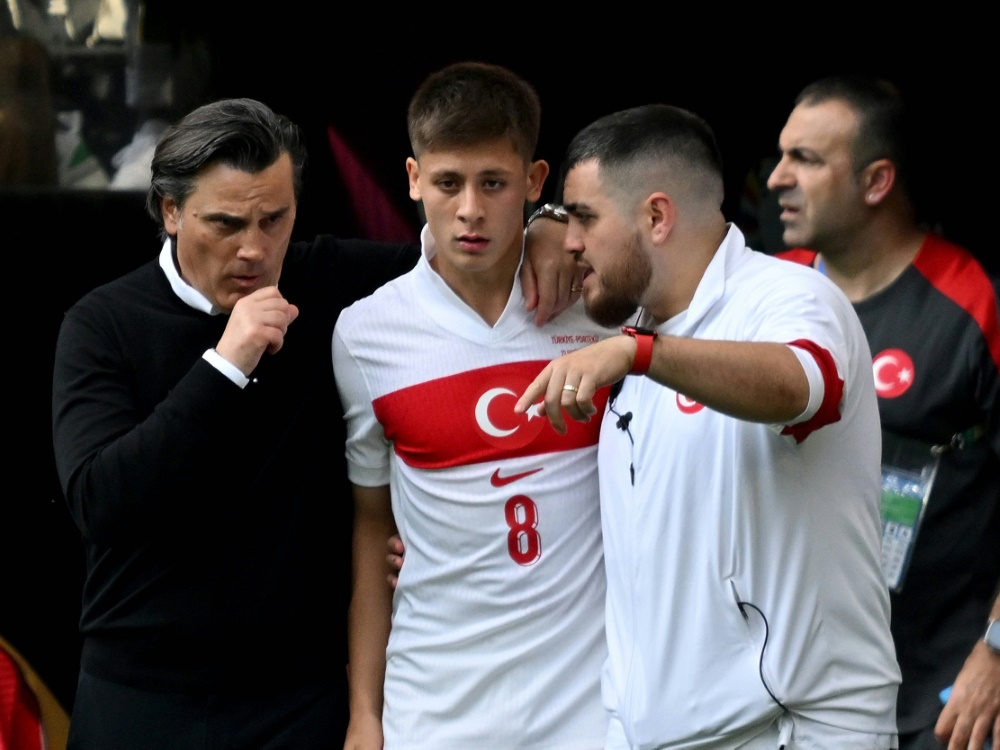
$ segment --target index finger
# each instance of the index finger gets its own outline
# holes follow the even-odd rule
[[[525,413],[546,391],[549,380],[551,377],[551,365],[547,365],[535,379],[526,389],[516,403],[513,410],[517,414]]]
[[[550,362],[533,382],[529,385],[515,405],[515,413],[526,413],[540,397],[544,396],[542,402],[537,406],[536,415],[546,417],[555,431],[562,436],[567,431],[561,399],[563,391],[564,377],[556,367]]]

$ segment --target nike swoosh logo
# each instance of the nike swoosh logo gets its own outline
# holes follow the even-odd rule
[[[536,469],[515,474],[505,477],[500,477],[500,469],[497,469],[490,478],[490,483],[495,487],[501,487],[538,472],[542,470],[540,467]]]

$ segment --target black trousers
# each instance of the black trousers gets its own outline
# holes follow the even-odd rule
[[[347,699],[341,683],[332,680],[309,686],[279,686],[274,689],[236,696],[228,694],[201,694],[197,696],[145,690],[112,682],[81,671],[70,724],[68,750],[330,750],[343,748],[347,718]]]

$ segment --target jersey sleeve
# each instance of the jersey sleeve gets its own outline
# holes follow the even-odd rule
[[[373,399],[360,367],[342,333],[346,324],[339,321],[334,331],[332,347],[333,365],[337,387],[343,407],[347,433],[345,448],[349,479],[356,486],[375,487],[389,484],[390,445],[385,437],[381,424],[377,421],[372,404]]]
[[[750,340],[778,342],[788,345],[798,359],[809,382],[809,400],[805,410],[781,429],[782,433],[794,436],[800,442],[812,432],[840,419],[843,400],[847,389],[860,385],[850,381],[850,372],[870,373],[870,357],[861,324],[845,295],[817,271],[788,264],[789,273],[753,290],[765,304],[751,305],[747,323]],[[863,366],[858,370],[856,360],[862,360]]]

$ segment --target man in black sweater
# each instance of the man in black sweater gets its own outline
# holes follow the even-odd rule
[[[296,126],[257,101],[243,99],[218,101],[191,112],[164,135],[154,154],[147,210],[162,229],[164,245],[157,259],[87,294],[67,312],[57,342],[53,383],[53,432],[57,468],[63,492],[84,541],[87,570],[80,627],[85,640],[70,732],[70,748],[329,748],[342,744],[347,717],[345,616],[349,592],[351,506],[344,466],[344,427],[332,372],[331,333],[340,310],[415,264],[419,247],[320,237],[310,242],[290,243],[306,155]],[[547,277],[539,318],[569,303],[566,267]]]

